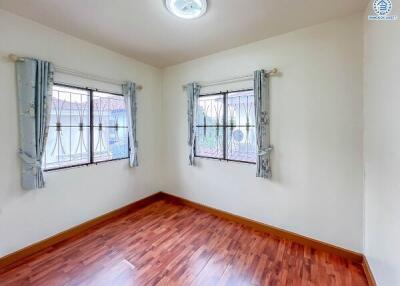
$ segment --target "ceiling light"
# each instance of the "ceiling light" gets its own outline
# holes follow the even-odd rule
[[[167,8],[170,12],[178,17],[186,19],[194,19],[200,17],[206,12],[207,8],[207,1],[205,0],[166,0],[166,6]]]

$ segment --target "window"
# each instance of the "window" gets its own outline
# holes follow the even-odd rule
[[[44,166],[45,170],[52,170],[75,166],[85,165],[108,161],[129,158],[128,131],[125,104],[122,95],[96,91],[91,89],[86,89],[55,84],[53,88],[51,115],[49,131],[44,158]]]
[[[217,94],[203,95],[199,96],[196,120],[196,133],[195,156],[199,157],[241,162],[252,163],[256,163],[256,147],[255,124],[254,94],[253,90],[241,90],[243,91],[222,92]]]

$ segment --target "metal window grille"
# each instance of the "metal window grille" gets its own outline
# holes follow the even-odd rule
[[[87,165],[116,160],[127,159],[129,155],[128,132],[125,103],[122,95],[108,92],[104,92],[96,90],[61,84],[55,84],[53,88],[53,92],[51,116],[49,127],[49,131],[44,158],[44,169],[47,171]]]
[[[240,162],[255,164],[256,160],[255,112],[254,105],[254,94],[253,90],[237,90],[204,95],[199,96],[197,115],[196,118],[196,133],[195,156],[198,157]]]

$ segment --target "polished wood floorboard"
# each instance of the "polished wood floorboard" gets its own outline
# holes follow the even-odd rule
[[[231,221],[220,218],[203,211],[164,200],[154,203],[133,213],[112,219],[77,236],[32,256],[15,266],[0,269],[0,285],[53,285],[91,285],[96,286],[111,285],[240,285],[368,285],[363,271],[362,266],[340,257],[272,236]]]

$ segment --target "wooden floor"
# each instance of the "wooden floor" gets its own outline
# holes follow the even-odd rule
[[[368,285],[361,266],[339,257],[271,236],[233,222],[216,217],[205,212],[166,201],[158,201],[131,214],[113,219],[78,236],[61,243],[54,247],[33,256],[14,268],[0,269],[0,285],[91,285],[95,286],[106,285],[230,285]]]

